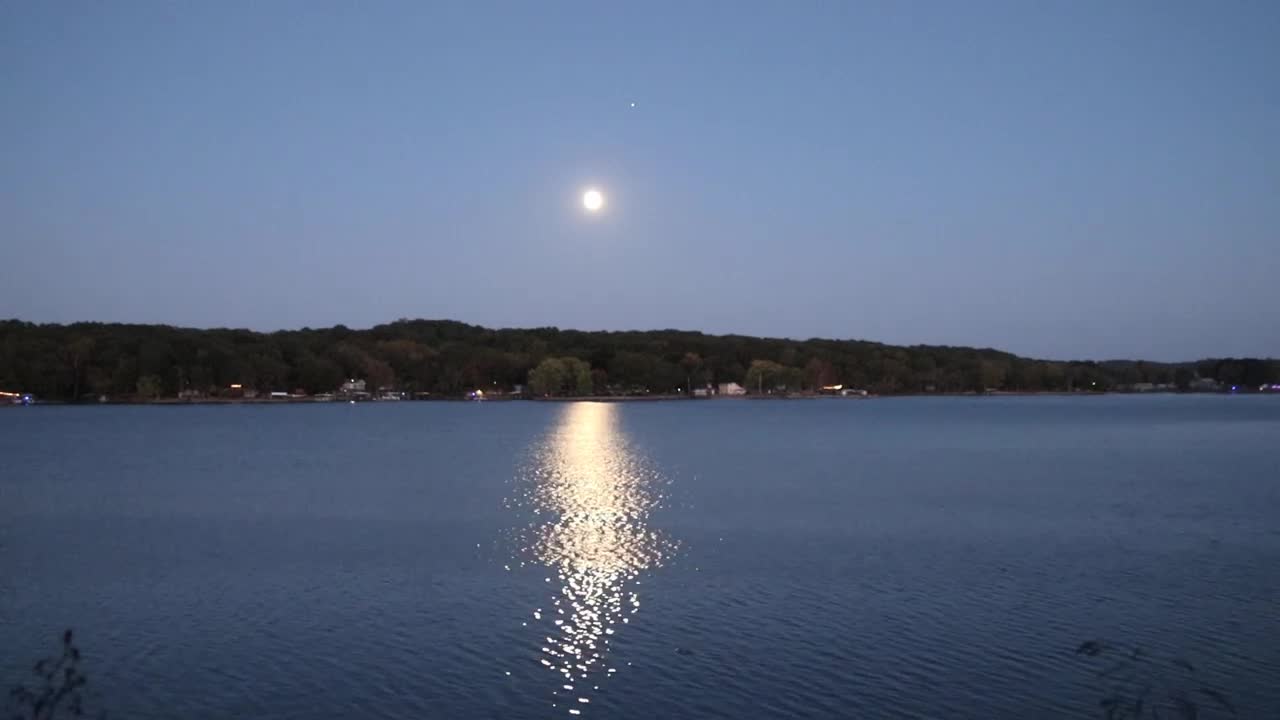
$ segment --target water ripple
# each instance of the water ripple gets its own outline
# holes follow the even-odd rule
[[[517,562],[537,564],[547,572],[544,581],[552,587],[546,603],[529,614],[541,631],[536,639],[540,664],[556,676],[552,684],[553,705],[577,716],[586,710],[602,682],[620,670],[610,659],[610,643],[631,621],[641,608],[640,577],[645,571],[661,566],[674,544],[648,526],[650,513],[661,504],[662,477],[630,449],[617,423],[616,405],[580,402],[567,407],[558,425],[537,449],[519,484],[513,508],[534,518],[522,533]]]

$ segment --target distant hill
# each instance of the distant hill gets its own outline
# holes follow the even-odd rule
[[[663,394],[735,381],[750,390],[809,393],[825,386],[843,385],[881,394],[982,392],[1099,391],[1121,389],[1211,389],[1215,383],[1254,392],[1263,384],[1280,383],[1280,361],[1273,359],[1208,359],[1184,364],[1118,360],[1100,362],[1027,359],[993,349],[940,346],[895,346],[860,340],[791,340],[673,330],[589,332],[551,328],[491,329],[448,320],[403,320],[362,330],[337,327],[263,333],[240,329],[197,329],[155,325],[84,323],[61,325],[0,320],[0,390],[28,392],[45,399],[147,398],[226,395],[234,384],[244,390],[316,393],[332,392],[351,377],[366,380],[370,391],[382,389],[449,397],[484,388],[505,392],[528,383],[531,371],[548,359],[576,358],[577,381],[550,389],[561,394]]]

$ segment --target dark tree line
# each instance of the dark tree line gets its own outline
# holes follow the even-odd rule
[[[41,324],[0,320],[0,390],[32,393],[41,398],[67,400],[174,397],[181,393],[217,396],[234,384],[262,391],[333,392],[346,378],[365,378],[370,389],[386,388],[444,396],[461,395],[478,388],[506,390],[529,383],[531,371],[550,358],[574,366],[572,381],[550,382],[534,373],[534,383],[556,388],[563,394],[603,394],[672,393],[711,383],[737,382],[751,390],[807,391],[839,383],[881,394],[984,391],[1091,391],[1138,383],[1171,384],[1187,390],[1197,378],[1210,378],[1246,389],[1280,381],[1280,360],[1222,359],[1190,363],[1049,361],[1024,358],[991,349],[939,346],[894,346],[855,340],[791,340],[677,331],[586,332],[548,328],[494,330],[453,321],[403,320],[358,331],[341,326],[262,333],[239,329],[195,329],[153,325],[81,323],[67,325]],[[585,371],[569,362],[570,358],[586,363]]]

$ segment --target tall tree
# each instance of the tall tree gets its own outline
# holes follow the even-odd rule
[[[749,392],[761,393],[773,390],[778,383],[782,381],[783,367],[780,363],[768,360],[758,359],[752,361],[744,379],[744,385]]]
[[[91,355],[96,344],[92,338],[84,336],[74,336],[67,344],[64,349],[64,355],[70,371],[72,388],[71,399],[76,402],[80,399],[82,383],[85,381]]]
[[[692,352],[685,352],[682,358],[680,364],[685,373],[685,392],[689,397],[693,397],[693,376],[700,371],[703,365],[703,359],[699,354]]]
[[[565,385],[568,374],[563,362],[557,358],[546,358],[530,371],[528,379],[529,390],[533,395],[543,397],[559,395]]]
[[[162,395],[164,388],[163,381],[158,376],[152,375],[146,375],[139,378],[136,385],[136,392],[142,398],[154,400]]]

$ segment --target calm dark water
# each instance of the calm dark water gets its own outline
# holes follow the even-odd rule
[[[386,404],[271,407],[40,407],[0,411],[0,681],[17,682],[30,661],[53,650],[62,627],[77,628],[98,706],[126,718],[409,718],[676,717],[1042,718],[1096,716],[1101,691],[1074,647],[1094,637],[1143,646],[1155,657],[1185,657],[1237,702],[1243,717],[1280,717],[1280,397],[1104,397],[771,402]]]

